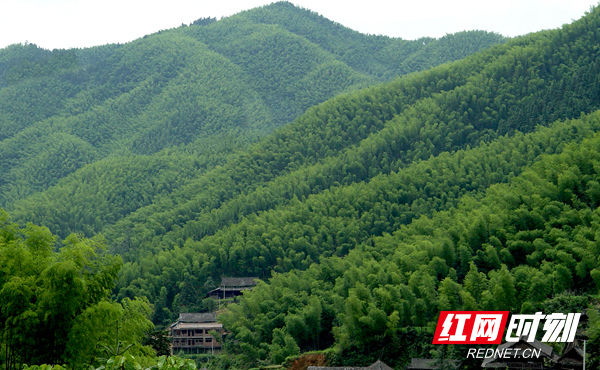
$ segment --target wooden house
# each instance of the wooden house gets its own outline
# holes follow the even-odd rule
[[[219,287],[210,291],[206,296],[216,300],[219,299],[234,298],[242,294],[243,291],[247,290],[251,290],[256,285],[257,277],[242,277],[238,278],[230,277],[225,277],[221,279],[221,283]]]
[[[181,313],[177,321],[170,326],[170,334],[172,339],[171,348],[172,354],[185,353],[183,354],[213,353],[221,350],[222,344],[210,334],[211,330],[221,334],[223,333],[223,327],[221,323],[217,322],[216,313]]]

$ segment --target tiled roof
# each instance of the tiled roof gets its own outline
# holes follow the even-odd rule
[[[435,370],[440,369],[440,363],[439,365],[440,360],[436,359],[431,359],[413,358],[411,360],[411,364],[406,367],[406,369],[425,370]],[[454,365],[458,365],[458,361],[456,360],[447,359],[443,361],[446,364],[450,363]]]
[[[173,330],[174,329],[217,329],[222,328],[222,324],[217,322],[192,323],[187,323],[177,322],[171,326]]]
[[[391,367],[379,360],[378,360],[367,368],[369,370],[393,370]]]
[[[256,280],[258,280],[258,277],[242,277],[238,278],[232,277],[224,277],[221,282],[221,286],[229,287],[250,286],[255,286],[256,284]]]
[[[367,367],[332,367],[312,366],[308,366],[307,370],[392,370],[394,369],[390,367],[384,363],[379,360]]]
[[[196,323],[217,322],[216,313],[208,312],[210,313],[180,313],[178,320],[178,322],[187,323]]]

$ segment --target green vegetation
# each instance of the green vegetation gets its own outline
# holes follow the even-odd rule
[[[570,147],[559,154],[547,156],[508,183],[490,186],[482,200],[469,196],[463,197],[457,207],[422,217],[390,234],[374,237],[348,253],[344,259],[336,256],[321,259],[307,269],[273,276],[267,284],[261,284],[219,318],[232,333],[232,350],[243,355],[243,360],[274,358],[279,349],[270,345],[280,336],[290,336],[287,342],[303,351],[325,348],[335,343],[341,353],[339,361],[343,364],[373,362],[382,352],[386,363],[400,365],[415,357],[421,357],[431,342],[433,328],[440,310],[505,310],[518,313],[577,311],[587,308],[600,286],[597,238],[600,225],[598,182],[600,134]]]
[[[574,311],[590,308],[589,336],[592,366],[600,361],[600,315],[594,310],[600,285],[599,257],[600,153],[600,8],[595,8],[571,25],[510,40],[485,32],[464,32],[440,38],[409,41],[360,34],[289,3],[276,3],[217,21],[209,18],[128,43],[81,50],[45,51],[31,45],[15,45],[0,51],[0,202],[18,223],[35,222],[21,229],[3,214],[0,233],[1,357],[7,370],[24,364],[64,364],[69,368],[192,367],[192,362],[157,357],[151,348],[153,323],[162,329],[182,311],[215,309],[215,302],[204,297],[225,276],[258,276],[264,281],[219,315],[229,334],[224,337],[225,354],[210,360],[214,368],[242,368],[281,364],[300,353],[325,350],[332,365],[367,365],[380,357],[392,366],[404,366],[412,357],[451,356],[464,360],[461,346],[444,350],[429,343],[439,310],[508,310],[515,313]]]
[[[592,101],[587,87],[598,89],[596,75],[582,73],[590,68],[598,68],[597,53],[579,54],[577,46],[595,42],[595,34],[590,35],[583,26],[590,17],[561,30],[537,34],[517,40],[457,63],[443,66],[380,86],[333,99],[310,110],[293,122],[230,161],[147,207],[141,208],[103,231],[115,249],[121,251],[127,262],[118,286],[120,298],[142,295],[157,299],[162,288],[167,288],[165,307],[175,313],[183,306],[196,306],[210,286],[208,278],[217,281],[222,274],[236,274],[241,271],[267,279],[272,271],[285,272],[294,269],[305,269],[325,256],[343,256],[356,246],[386,232],[390,233],[418,217],[454,206],[464,194],[483,192],[491,184],[508,181],[544,153],[560,152],[566,142],[579,141],[596,130],[596,116],[554,125],[549,131],[541,130],[531,136],[512,134],[494,141],[502,132],[512,132],[515,121],[520,119],[522,131],[530,131],[538,119],[580,117],[573,110],[574,105],[591,112],[600,102],[597,94]],[[567,100],[555,90],[576,75],[580,77],[581,88]],[[541,97],[545,108],[542,112],[524,108]],[[561,64],[573,66],[562,71],[548,67]],[[574,62],[579,59],[588,61],[580,67]],[[522,60],[527,66],[515,64],[515,60]]]
[[[53,370],[70,369],[123,370],[140,370],[144,368],[160,370],[193,370],[197,367],[193,361],[164,356],[158,357],[152,347],[143,344],[150,335],[154,326],[150,320],[152,309],[147,299],[140,297],[115,301],[109,298],[122,263],[119,257],[106,253],[105,242],[102,238],[84,239],[71,234],[56,251],[57,239],[47,228],[29,224],[24,228],[19,228],[2,210],[0,217],[0,361],[2,369]],[[36,364],[64,364],[53,366]]]
[[[20,230],[8,217],[4,211],[0,216],[0,264],[2,268],[0,276],[0,311],[1,355],[3,369],[19,369],[23,363],[36,364],[44,363],[59,364],[65,363],[78,368],[92,363],[101,353],[99,346],[112,344],[111,340],[120,329],[119,338],[132,344],[138,343],[154,325],[147,319],[152,311],[146,298],[126,299],[119,303],[108,299],[121,265],[121,259],[106,253],[103,239],[82,239],[74,235],[67,238],[57,252],[54,251],[56,239],[47,228],[29,224]],[[153,351],[138,344],[129,352],[145,355]]]
[[[341,93],[374,84],[381,80],[460,58],[504,40],[498,35],[480,32],[457,36],[458,44],[440,40],[437,52],[448,49],[448,58],[442,60],[433,53],[428,54],[421,43],[385,38],[386,47],[402,52],[402,56],[382,54],[374,61],[367,47],[381,38],[362,35],[287,3],[277,3],[215,22],[209,20],[154,34],[124,45],[109,45],[79,50],[43,50],[31,44],[11,46],[0,51],[0,205],[9,209],[16,201],[48,189],[86,165],[108,159],[102,166],[115,166],[114,159],[137,162],[136,155],[152,155],[166,149],[177,150],[185,167],[188,156],[198,156],[205,166],[215,167],[228,157],[233,148],[240,150],[296,118],[308,108]],[[346,45],[368,58],[358,63],[363,67],[386,61],[376,68],[361,68],[339,52],[328,48],[330,44]],[[418,52],[423,62],[397,72],[394,66]],[[311,35],[335,32],[341,33],[325,42],[312,39]],[[178,182],[182,184],[198,176],[182,173]],[[64,237],[69,234],[61,226],[52,230]],[[75,175],[71,181],[80,183],[81,179]],[[142,201],[145,206],[151,202],[151,197]],[[124,179],[116,179],[115,187]]]

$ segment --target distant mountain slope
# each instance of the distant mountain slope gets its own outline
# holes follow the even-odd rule
[[[532,132],[538,124],[549,125],[556,120],[572,119],[600,108],[600,55],[596,46],[599,35],[588,30],[598,28],[598,9],[580,20],[559,30],[538,33],[520,38],[457,62],[405,77],[390,83],[337,97],[309,110],[295,121],[223,164],[168,195],[103,229],[114,247],[128,259],[119,288],[120,296],[146,295],[158,300],[160,289],[166,289],[168,299],[161,301],[164,309],[177,311],[182,307],[201,307],[202,293],[222,274],[257,274],[268,278],[273,271],[282,272],[306,268],[328,256],[342,256],[378,236],[391,233],[421,216],[452,207],[465,195],[480,196],[492,184],[507,182],[546,153],[558,153],[571,141],[578,142],[598,131],[597,113],[583,120],[555,124],[550,128],[525,137],[517,131]],[[18,214],[27,214],[27,209],[36,209],[33,197]],[[272,333],[265,332],[266,337],[249,339],[270,342]],[[40,205],[33,214],[42,214],[45,208]]]
[[[137,248],[168,248],[173,245],[182,245],[190,238],[199,240],[248,215],[285,205],[295,197],[302,198],[331,188],[369,180],[378,175],[396,171],[416,161],[488,141],[517,129],[528,133],[538,124],[576,117],[585,112],[600,108],[600,85],[596,73],[589,72],[599,68],[598,57],[593,48],[597,36],[588,33],[580,26],[586,18],[563,30],[532,35],[450,65],[440,67],[387,84],[333,99],[308,111],[294,122],[213,171],[209,172],[156,203],[140,209],[128,217],[104,230],[114,241],[122,239],[126,230],[134,230],[130,236]],[[571,85],[569,98],[565,99],[562,91],[566,83]],[[568,69],[555,69],[554,65],[570,65]],[[588,45],[587,49],[579,49],[574,45]]]
[[[149,213],[145,227],[132,222],[131,246],[145,249],[132,251],[119,286],[119,296],[151,295],[162,313],[208,307],[203,295],[221,275],[259,275],[269,278],[219,317],[231,333],[222,365],[249,367],[283,363],[286,357],[300,352],[325,349],[334,366],[368,365],[380,357],[399,368],[412,358],[430,352],[432,330],[440,310],[507,310],[511,312],[578,312],[589,307],[591,318],[586,334],[597,339],[598,314],[594,308],[600,277],[598,258],[600,138],[600,55],[597,45],[600,38],[600,8],[595,8],[581,19],[558,30],[529,35],[468,59],[321,104],[240,156],[246,160],[219,173],[227,179],[173,212]],[[255,177],[258,186],[226,201],[226,182],[238,172]],[[315,121],[335,132],[352,133],[330,137],[312,126],[302,135],[293,135]],[[463,347],[436,356],[454,358],[466,364]],[[296,157],[288,162],[282,160],[294,147]],[[198,218],[183,225],[180,221],[190,215]],[[219,183],[214,172],[205,177]],[[272,171],[278,175],[264,185]],[[157,323],[164,323],[165,316],[156,316]]]
[[[239,304],[231,305],[219,318],[230,332],[229,351],[223,358],[224,362],[252,365],[256,360],[280,364],[278,337],[284,336],[292,352],[331,348],[330,365],[370,364],[378,358],[393,366],[402,366],[431,346],[434,329],[441,310],[472,311],[503,310],[528,314],[553,311],[576,312],[587,309],[593,319],[578,328],[597,339],[598,313],[590,303],[595,301],[600,274],[597,244],[600,225],[598,174],[600,135],[596,134],[584,140],[577,140],[557,154],[541,156],[536,163],[505,184],[494,185],[482,194],[462,197],[454,207],[417,219],[389,234],[374,237],[356,247],[344,259],[337,256],[322,258],[302,271],[294,270],[273,277],[244,296]],[[464,179],[474,174],[466,183],[486,181],[499,173],[493,156],[485,156],[491,146],[456,154],[457,166],[450,165],[449,157],[432,159],[423,164],[434,177],[425,176],[424,194],[417,197],[421,206],[443,200],[433,191],[443,181],[438,176],[450,180],[449,194],[454,177]],[[347,192],[352,198],[344,212],[360,214],[368,203],[370,190],[382,188],[380,183]],[[300,221],[289,211],[286,228],[303,229],[299,222],[316,227],[323,224],[330,225],[328,210],[335,206],[327,203],[318,210],[320,218]],[[346,216],[344,224],[349,231],[368,220],[365,214],[383,214],[382,223],[392,217],[381,200],[361,217]],[[538,132],[511,148],[512,157],[533,155],[542,148],[532,143]],[[592,123],[597,133],[600,114],[596,112],[588,117],[559,126],[572,132]],[[274,234],[269,223],[255,223],[246,227],[255,239]],[[457,346],[456,350],[444,355],[474,367],[480,367],[480,361],[467,359],[465,346]],[[333,234],[316,229],[317,237]],[[599,359],[596,351],[589,359],[596,364]],[[309,201],[304,205],[310,207],[323,203]],[[162,254],[156,261],[163,261],[169,258]],[[381,194],[393,195],[389,187]],[[237,248],[235,257],[245,255]]]
[[[386,67],[386,47],[395,41],[380,37],[367,57],[341,54],[329,37],[333,30],[353,37],[348,45],[369,39],[306,11],[278,3],[201,26],[184,27],[139,40],[140,49],[129,43],[103,58],[120,67],[98,75],[113,83],[93,80],[110,99],[105,102],[65,106],[82,108],[78,116],[48,118],[1,142],[10,173],[25,185],[7,189],[16,194],[10,210],[16,219],[46,225],[62,237],[73,231],[105,234],[112,252],[121,254],[126,262],[115,295],[120,298],[146,295],[155,306],[155,323],[165,326],[179,311],[211,308],[204,295],[222,275],[271,277],[222,317],[232,335],[224,361],[239,361],[233,368],[280,363],[290,354],[335,346],[341,362],[368,359],[370,353],[384,353],[390,337],[394,350],[386,352],[401,367],[409,354],[428,351],[427,331],[440,309],[491,309],[497,307],[526,312],[563,305],[571,293],[576,310],[596,288],[599,272],[597,255],[598,156],[596,152],[600,122],[600,8],[567,26],[521,37],[460,60],[374,86],[338,95],[305,110],[300,86],[326,92],[328,88],[316,86],[323,72],[341,93],[396,72]],[[406,69],[446,55],[442,45],[453,45],[470,34],[466,33],[415,46],[414,52],[393,66]],[[42,191],[26,196],[27,185],[52,181],[17,171],[24,162],[30,170],[59,162],[79,169]],[[174,52],[158,71],[141,63],[159,50],[170,50],[171,37],[175,46],[198,45],[191,51]],[[202,94],[217,87],[201,80],[215,72],[217,85],[230,86],[206,98]],[[44,156],[10,155],[27,142]],[[329,35],[313,41],[312,25],[323,24]],[[50,139],[68,143],[54,150],[40,143]],[[250,113],[225,103],[236,98],[241,106],[257,108]],[[260,123],[264,116],[273,130],[269,135]],[[228,67],[224,71],[205,68],[222,62]],[[291,123],[281,126],[285,117],[299,114]],[[75,152],[82,152],[60,162],[54,159]],[[208,126],[189,125],[187,116]],[[112,87],[121,80],[122,94]],[[232,75],[241,81],[226,85]],[[98,96],[85,91],[91,103]],[[526,303],[517,305],[515,293]]]
[[[279,2],[267,6],[250,10],[238,15],[259,24],[274,24],[303,37],[334,55],[339,60],[357,70],[385,81],[395,76],[429,68],[433,66],[460,59],[485,48],[492,44],[503,42],[503,38],[497,34],[481,31],[462,32],[446,36],[438,40],[431,38],[424,38],[412,41],[392,38],[385,36],[367,35],[354,31],[309,10],[296,7],[287,2]],[[406,62],[413,60],[409,67]]]
[[[493,144],[501,135],[518,131],[530,132],[538,125],[576,117],[600,108],[598,34],[589,31],[597,22],[597,11],[562,29],[530,35],[456,62],[367,89],[334,98],[308,110],[297,119],[244,151],[208,164],[190,159],[179,149],[164,150],[147,159],[125,164],[142,181],[126,182],[116,160],[84,168],[46,191],[16,203],[13,212],[17,220],[32,220],[62,232],[81,231],[92,234],[101,231],[108,239],[114,252],[122,253],[127,260],[119,290],[120,296],[146,295],[155,300],[164,286],[169,298],[162,303],[167,311],[199,305],[203,290],[222,274],[258,274],[266,278],[274,271],[284,272],[295,268],[304,269],[324,256],[342,256],[373,237],[389,233],[420,216],[451,207],[465,194],[479,194],[492,184],[508,181],[543,153],[559,152],[567,141],[580,140],[597,130],[595,120],[571,124],[527,142],[518,136]],[[178,160],[183,161],[180,183],[171,181]],[[463,163],[458,153],[468,150],[469,161]],[[490,141],[490,151],[472,149]],[[152,163],[158,171],[146,171],[143,163]]]
[[[134,202],[129,202],[129,180],[118,177],[127,175],[118,169],[120,161],[144,167],[145,159],[136,159],[136,155],[152,155],[163,150],[176,150],[181,154],[170,156],[172,168],[188,166],[186,155],[206,156],[199,160],[203,171],[224,162],[231,154],[293,120],[308,108],[343,92],[348,92],[397,75],[397,66],[418,50],[427,48],[423,43],[362,35],[287,3],[277,3],[203,25],[191,25],[157,33],[123,45],[111,45],[79,50],[42,50],[33,45],[14,45],[0,51],[0,206],[12,209],[14,202],[58,184],[61,179],[76,187],[86,186],[79,174],[68,177],[79,169],[93,163],[117,177],[103,179],[108,189],[124,187],[114,195],[86,203],[91,205],[100,202],[127,204],[127,210],[119,208],[113,220],[123,217],[141,206],[149,205],[156,194],[147,191]],[[500,35],[471,31],[472,39],[463,37],[464,46],[452,45],[446,54],[458,58],[504,40]],[[53,223],[55,232],[64,235],[71,231],[99,231],[105,224],[80,226],[82,218],[78,216],[75,224]],[[381,40],[398,54],[383,52],[374,60],[371,45],[377,44]],[[198,176],[198,172],[182,171],[178,180],[173,182],[178,187]],[[401,73],[419,70],[444,61],[432,56],[430,63],[418,63]],[[160,176],[159,172],[138,168],[150,176]],[[318,34],[328,35],[326,42],[315,39]],[[338,35],[329,35],[333,29],[339,30]],[[157,177],[150,182],[164,181]]]

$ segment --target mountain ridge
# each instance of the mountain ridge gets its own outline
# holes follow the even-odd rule
[[[74,232],[107,240],[108,255],[120,255],[124,262],[111,297],[120,302],[145,296],[153,306],[152,321],[164,329],[182,312],[212,311],[224,303],[219,318],[227,330],[224,355],[211,358],[213,368],[245,368],[279,365],[311,350],[324,355],[332,366],[366,365],[379,358],[399,368],[415,357],[456,358],[465,368],[479,368],[480,364],[465,359],[464,346],[442,350],[431,347],[433,328],[440,311],[580,312],[587,308],[591,318],[587,329],[595,363],[600,359],[600,315],[596,309],[600,282],[600,154],[600,7],[593,8],[583,18],[561,28],[516,38],[458,60],[383,82],[404,67],[418,68],[442,62],[444,48],[479,33],[465,33],[415,46],[419,51],[402,60],[384,57],[403,40],[361,35],[287,3],[277,3],[230,17],[155,34],[97,57],[106,62],[79,72],[70,70],[57,83],[37,67],[0,92],[13,99],[21,84],[29,89],[46,80],[62,87],[69,102],[16,121],[5,133],[30,121],[31,125],[0,142],[0,169],[11,176],[0,176],[0,194],[12,195],[11,212],[16,221],[46,225],[61,239]],[[259,276],[259,284],[233,303],[205,298],[223,276]],[[350,53],[331,53],[306,38],[320,22],[350,35],[338,43]],[[18,111],[0,107],[0,119],[9,120]],[[304,98],[319,90],[321,103]],[[145,64],[165,51],[169,54],[155,63]],[[85,91],[76,81],[88,81],[93,87]],[[314,86],[325,75],[329,86]],[[330,33],[317,41],[328,46]],[[224,60],[228,69],[213,68]],[[45,230],[48,241],[56,238]],[[371,46],[360,40],[375,40]]]
[[[335,95],[375,83],[377,78],[357,71],[309,40],[278,25],[261,23],[250,18],[257,12],[264,16],[277,9],[276,18],[289,13],[293,19],[317,19],[331,27],[331,22],[288,4],[269,6],[201,26],[192,25],[159,32],[123,45],[109,45],[87,49],[44,51],[33,45],[12,46],[2,50],[0,60],[7,60],[0,76],[6,76],[0,83],[0,121],[4,121],[0,137],[0,205],[10,210],[17,200],[44,191],[83,167],[95,162],[117,156],[128,162],[135,161],[135,155],[150,155],[169,148],[206,155],[205,147],[221,148],[222,158],[228,157],[231,146],[224,142],[236,136],[236,149],[241,149],[291,120],[309,107]],[[209,155],[214,163],[204,162],[203,166],[213,166],[224,162],[213,153]],[[500,36],[489,34],[486,45],[504,40]],[[27,96],[29,103],[25,105],[16,96]],[[369,36],[359,36],[363,43],[375,39]],[[60,235],[82,229],[65,228]],[[183,184],[194,176],[188,172]],[[63,146],[62,139],[72,143]],[[65,158],[62,162],[51,158]],[[106,168],[115,174],[118,170]],[[348,30],[351,35],[361,35]]]

